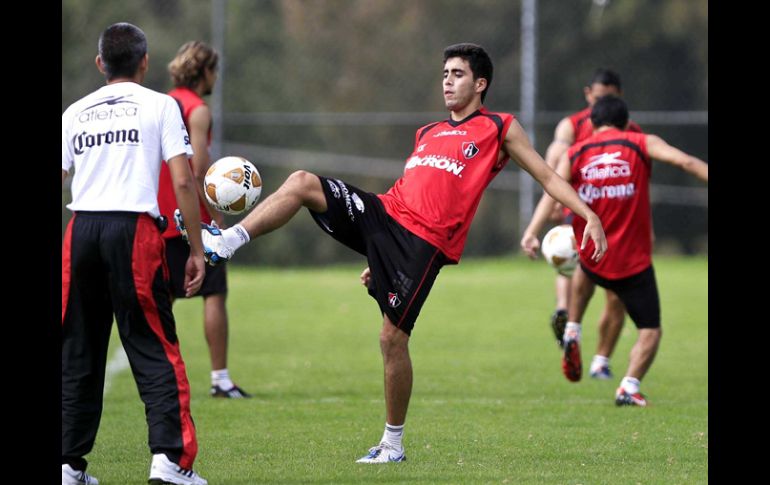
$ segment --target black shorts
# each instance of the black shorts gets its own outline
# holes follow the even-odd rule
[[[637,328],[659,328],[661,324],[659,296],[653,266],[651,265],[646,269],[634,275],[625,278],[614,280],[606,279],[588,270],[581,264],[582,269],[591,281],[604,288],[615,292],[624,304],[629,315]]]
[[[441,268],[448,260],[439,249],[407,230],[387,214],[381,200],[375,195],[338,180],[319,176],[324,191],[328,209],[324,214],[309,211],[317,224],[328,234],[343,244],[367,257],[372,278],[369,293],[377,302],[381,311],[398,328],[410,335],[420,311]]]
[[[165,239],[166,251],[166,257],[170,275],[170,289],[174,298],[185,298],[185,293],[184,288],[185,266],[190,253],[189,245],[180,237]],[[202,285],[200,289],[194,296],[206,296],[214,294],[227,294],[226,264],[222,264],[215,266],[206,265],[206,274]]]

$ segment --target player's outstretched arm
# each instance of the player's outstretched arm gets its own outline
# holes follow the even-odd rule
[[[708,182],[708,165],[706,162],[686,153],[679,149],[670,145],[664,140],[658,136],[654,135],[647,135],[646,138],[647,151],[651,158],[674,165],[693,175],[703,182]]]
[[[548,166],[555,170],[561,155],[567,151],[570,146],[574,143],[574,130],[570,121],[569,118],[563,118],[556,127],[554,134],[554,138],[547,148],[545,154],[545,160]]]
[[[555,170],[561,155],[567,151],[570,146],[574,143],[575,135],[573,126],[569,118],[565,117],[557,125],[554,132],[554,138],[547,148],[545,154],[544,159],[547,165]],[[551,211],[548,216],[549,221],[560,223],[564,218],[562,205],[554,201]]]
[[[544,192],[534,212],[529,224],[523,233],[520,243],[521,248],[529,258],[536,259],[538,250],[540,247],[540,242],[538,237],[546,221],[554,209],[556,202],[547,192]]]
[[[607,247],[607,241],[598,216],[581,200],[576,193],[563,177],[569,178],[569,161],[565,152],[560,159],[558,166],[559,175],[550,168],[532,147],[522,127],[514,119],[504,141],[504,148],[509,156],[520,166],[532,175],[554,199],[568,207],[574,212],[585,219],[587,223],[580,250],[585,248],[589,237],[594,243],[594,251],[590,259],[597,261],[605,254]]]

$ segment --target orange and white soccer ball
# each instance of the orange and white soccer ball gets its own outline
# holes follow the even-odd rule
[[[576,239],[571,225],[564,224],[552,228],[544,237],[542,243],[541,251],[546,262],[564,276],[571,276],[578,262],[578,253]]]
[[[250,161],[238,156],[226,156],[213,163],[208,170],[204,179],[204,187],[207,200],[216,209],[224,213],[234,215],[242,213],[252,208],[260,198],[262,187],[262,179],[257,169]]]

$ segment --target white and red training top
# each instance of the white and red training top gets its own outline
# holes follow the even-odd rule
[[[406,162],[403,175],[386,194],[379,195],[387,213],[408,230],[437,247],[453,262],[458,262],[463,251],[470,226],[485,188],[510,159],[506,156],[500,157],[503,141],[514,117],[506,113],[491,113],[482,107],[461,121],[445,120],[424,126],[417,130],[414,151]]]
[[[73,211],[120,211],[148,213],[154,217],[159,215],[157,196],[161,162],[182,154],[193,155],[189,137],[176,102],[170,96],[151,90],[133,82],[119,82],[104,86],[71,105],[62,116],[62,170],[68,171],[74,166],[75,172],[71,184],[72,202],[66,206]]]

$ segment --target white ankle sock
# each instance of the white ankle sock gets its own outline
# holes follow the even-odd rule
[[[621,381],[620,385],[627,393],[632,394],[638,393],[640,389],[640,380],[629,376],[625,376]]]
[[[604,366],[608,366],[609,364],[609,358],[605,356],[599,355],[598,354],[593,357],[590,368],[591,367],[592,371],[594,369],[598,369]]]
[[[391,425],[386,423],[384,432],[382,437],[381,442],[387,442],[390,446],[396,450],[403,450],[402,441],[402,437],[403,433],[404,425],[396,426]]]
[[[229,372],[227,368],[217,370],[211,370],[211,378],[212,386],[219,386],[221,389],[226,391],[232,389],[234,385],[229,376]]]
[[[242,225],[238,224],[222,231],[222,235],[226,245],[234,250],[236,250],[250,241],[250,237],[248,233]]]
[[[570,340],[574,340],[580,342],[581,338],[581,324],[577,322],[567,322],[564,333],[564,341]]]

